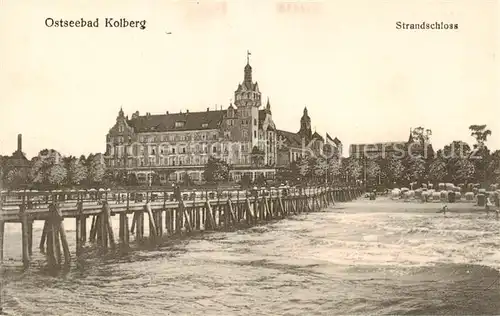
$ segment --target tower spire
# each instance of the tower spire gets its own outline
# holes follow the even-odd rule
[[[251,89],[252,85],[252,68],[249,63],[249,57],[251,54],[247,49],[247,63],[244,69],[244,85],[245,85],[247,89]]]

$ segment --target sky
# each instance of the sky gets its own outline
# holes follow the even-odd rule
[[[406,140],[412,127],[422,126],[432,130],[432,143],[439,148],[455,139],[473,143],[468,127],[472,124],[487,124],[492,131],[488,146],[500,150],[500,116],[497,54],[498,50],[498,3],[492,0],[429,1],[425,0],[330,0],[321,2],[301,1],[288,2],[268,0],[195,1],[98,0],[74,1],[3,0],[0,5],[0,43],[7,43],[0,50],[0,154],[8,155],[15,151],[18,133],[23,133],[23,150],[29,158],[45,148],[53,148],[65,155],[79,155],[105,151],[105,136],[114,123],[121,106],[129,117],[134,112],[158,114],[167,112],[202,111],[228,106],[238,85],[243,79],[243,70],[249,49],[254,81],[258,81],[264,100],[269,97],[276,128],[298,132],[303,108],[307,105],[313,128],[320,134],[339,138],[347,149],[349,144]],[[100,20],[100,28],[50,28],[45,26],[46,18]],[[458,24],[458,30],[397,30],[397,21],[408,23],[439,22]],[[146,20],[146,28],[104,28],[104,18]]]

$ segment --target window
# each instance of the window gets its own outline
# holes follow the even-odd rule
[[[172,154],[175,154],[175,147],[172,147]]]
[[[257,125],[257,121],[254,117],[254,125],[256,126]]]
[[[180,121],[176,121],[178,122],[175,122],[175,127],[183,127],[184,126],[184,122]]]
[[[124,130],[123,125],[120,124],[118,127],[118,130],[121,134]]]
[[[254,138],[258,137],[257,136],[257,131],[254,131]]]
[[[217,151],[217,150],[216,146],[213,146],[213,153],[216,153]]]
[[[217,134],[213,134],[213,139],[216,140],[217,140]]]
[[[182,149],[182,153],[185,154],[186,153],[186,149],[184,146]]]
[[[208,127],[208,123],[203,123],[202,126],[202,128],[207,128]]]

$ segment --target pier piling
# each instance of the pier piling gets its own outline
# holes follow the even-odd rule
[[[87,237],[87,219],[91,217],[88,237],[93,246],[105,252],[119,244],[122,251],[127,251],[130,247],[130,233],[135,234],[135,243],[139,244],[144,241],[144,215],[148,215],[149,234],[148,239],[154,244],[162,243],[164,235],[189,233],[222,229],[227,230],[237,229],[244,223],[248,226],[285,218],[303,213],[323,210],[337,201],[342,202],[353,200],[360,196],[360,191],[352,188],[318,188],[256,189],[242,191],[236,190],[227,192],[215,191],[204,191],[201,195],[194,192],[181,194],[178,190],[173,197],[166,190],[146,192],[146,199],[142,203],[144,191],[111,193],[107,192],[90,192],[74,194],[69,193],[39,192],[35,193],[21,192],[12,195],[0,193],[0,261],[3,261],[4,235],[5,223],[21,223],[22,262],[25,268],[29,267],[32,256],[33,232],[33,220],[44,220],[39,246],[40,252],[45,253],[49,268],[57,268],[70,265],[71,256],[64,224],[64,218],[74,218],[76,230],[76,257],[82,254]],[[119,215],[119,235],[116,241],[112,225],[112,217]],[[129,226],[129,215],[132,215],[132,222]],[[5,202],[11,203],[6,207]],[[38,194],[38,199],[33,197]]]

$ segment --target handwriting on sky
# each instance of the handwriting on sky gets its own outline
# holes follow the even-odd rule
[[[183,2],[182,4],[184,7],[185,14],[185,18],[191,21],[197,21],[211,19],[221,17],[226,15],[227,11],[227,1],[200,1],[198,2]]]
[[[291,1],[289,2],[277,2],[276,7],[278,13],[287,14],[315,14],[321,12],[321,2],[295,1]]]

